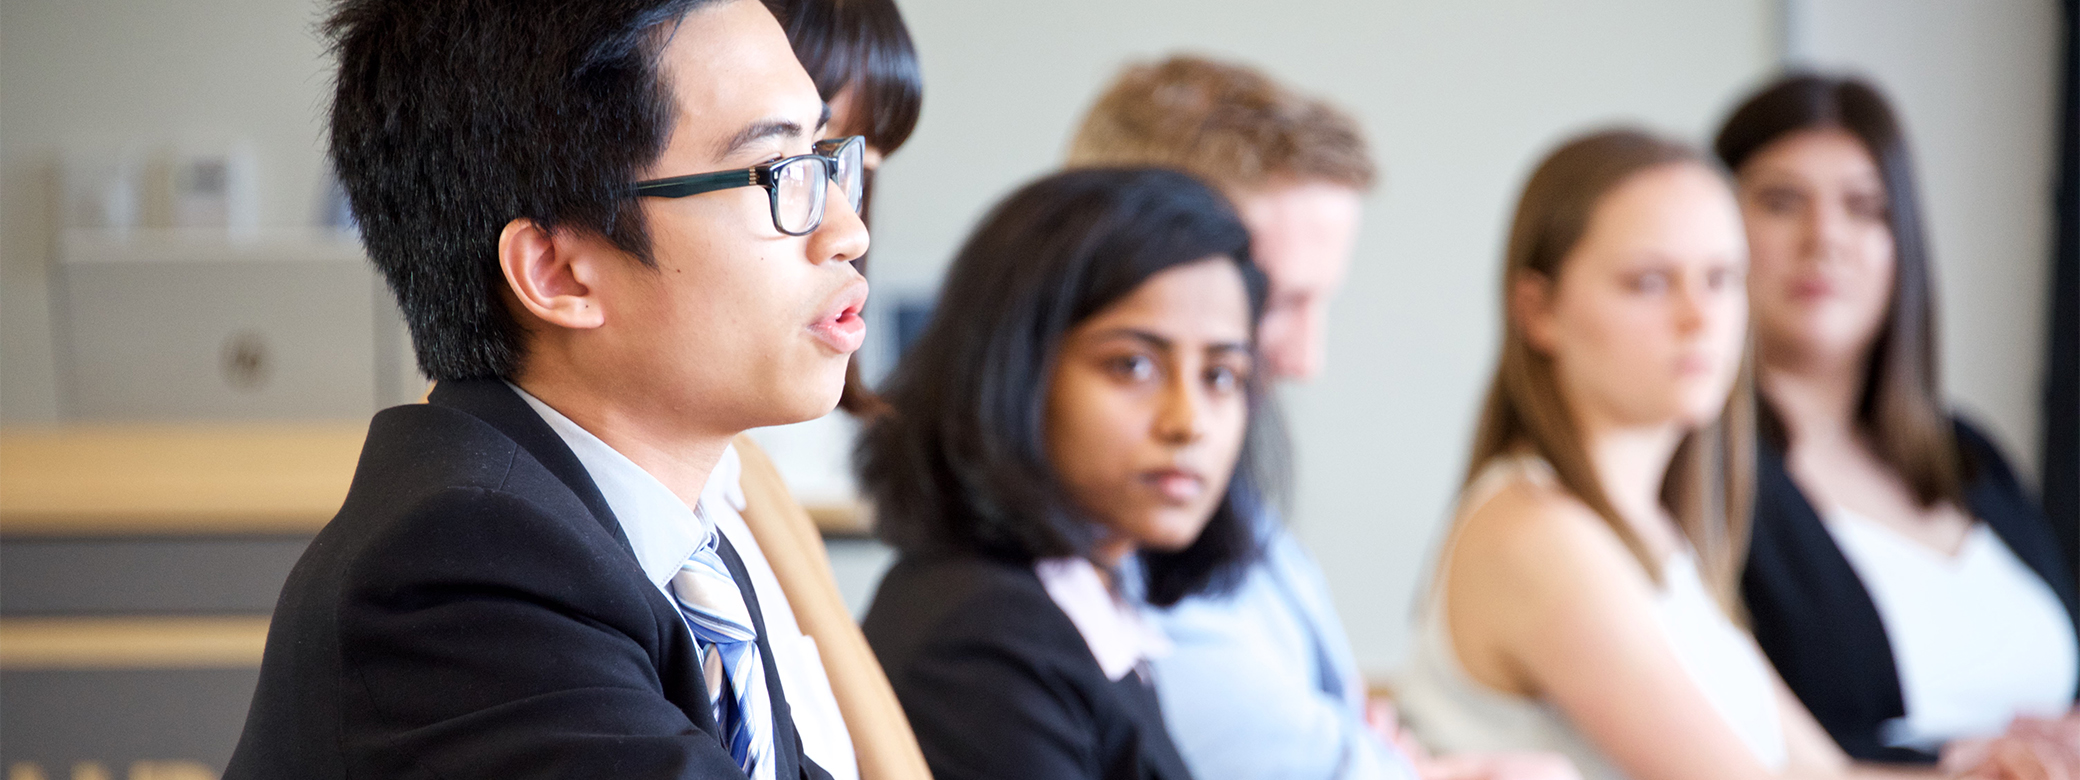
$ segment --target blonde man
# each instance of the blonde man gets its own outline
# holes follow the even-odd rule
[[[1249,67],[1191,56],[1174,56],[1160,62],[1133,66],[1121,73],[1092,106],[1071,145],[1069,167],[1163,166],[1193,174],[1229,195],[1252,236],[1252,255],[1271,284],[1258,339],[1262,357],[1274,377],[1305,382],[1322,370],[1328,308],[1351,258],[1364,198],[1377,174],[1356,119],[1329,103],[1293,91]],[[1575,774],[1563,759],[1547,755],[1479,755],[1430,759],[1407,741],[1415,759],[1390,744],[1398,738],[1390,707],[1371,707],[1319,568],[1275,517],[1260,517],[1265,556],[1228,596],[1191,598],[1155,617],[1175,644],[1174,652],[1155,662],[1159,696],[1172,736],[1195,776],[1205,780],[1275,778],[1570,778]]]
[[[1069,167],[1160,166],[1185,171],[1215,186],[1229,196],[1252,233],[1254,257],[1273,285],[1258,341],[1275,376],[1306,381],[1319,373],[1323,360],[1327,309],[1348,265],[1359,224],[1363,197],[1377,176],[1357,121],[1331,104],[1293,92],[1251,68],[1192,56],[1175,56],[1158,63],[1133,66],[1124,71],[1091,108],[1071,145]]]

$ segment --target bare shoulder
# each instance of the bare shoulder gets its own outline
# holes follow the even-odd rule
[[[1479,506],[1468,507],[1460,519],[1446,583],[1448,626],[1461,664],[1474,679],[1493,690],[1529,696],[1550,688],[1550,655],[1559,648],[1571,648],[1560,655],[1578,655],[1651,620],[1651,581],[1603,518],[1562,488],[1517,478]]]
[[[1615,624],[1649,618],[1654,589],[1651,579],[1605,519],[1559,485],[1519,478],[1511,481],[1481,505],[1466,507],[1451,556],[1448,583],[1450,612],[1455,634],[1462,631],[1489,644],[1516,648],[1509,655],[1556,638],[1554,632],[1609,629]]]
[[[1629,552],[1605,520],[1575,496],[1558,486],[1517,477],[1479,506],[1468,507],[1460,521],[1452,569],[1506,586],[1513,585],[1541,593],[1581,576],[1605,576],[1613,571],[1636,567]]]

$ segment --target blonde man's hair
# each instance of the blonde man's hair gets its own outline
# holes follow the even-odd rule
[[[1363,191],[1371,187],[1377,174],[1357,121],[1334,105],[1292,91],[1251,67],[1181,54],[1153,64],[1129,66],[1096,101],[1080,126],[1069,152],[1069,167],[1152,166],[1181,170],[1228,191],[1253,189],[1275,179],[1324,180]]]

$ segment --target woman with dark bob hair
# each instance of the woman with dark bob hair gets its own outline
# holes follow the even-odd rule
[[[1870,761],[1970,765],[1991,752],[2041,755],[2080,771],[2080,721],[2069,715],[2080,681],[2075,588],[2047,521],[1989,437],[1945,409],[1939,376],[1934,281],[1913,175],[1901,127],[1881,93],[1857,79],[1795,74],[1760,90],[1734,111],[1716,140],[1716,153],[1735,175],[1752,260],[1749,287],[1757,347],[1760,431],[1752,541],[1742,589],[1756,638],[1788,685],[1847,754]]]
[[[1093,169],[1059,173],[1025,186],[996,207],[967,241],[949,271],[933,321],[893,372],[884,394],[892,409],[871,423],[857,452],[863,487],[876,504],[879,532],[901,555],[881,584],[864,623],[937,778],[1185,778],[1190,775],[1167,735],[1144,661],[1166,643],[1139,615],[1140,601],[1166,606],[1189,594],[1218,590],[1258,553],[1248,519],[1258,514],[1270,476],[1260,460],[1271,441],[1256,413],[1262,392],[1254,376],[1254,333],[1265,285],[1250,261],[1247,232],[1223,197],[1187,175],[1159,170]]]

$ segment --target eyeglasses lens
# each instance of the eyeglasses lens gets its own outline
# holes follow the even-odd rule
[[[843,144],[838,153],[837,180],[846,195],[848,204],[854,212],[859,212],[863,198],[864,182],[863,141],[856,137]]]
[[[813,158],[792,160],[774,170],[776,185],[776,217],[781,229],[789,234],[802,235],[812,231],[821,222],[826,190],[830,178],[825,161]]]

